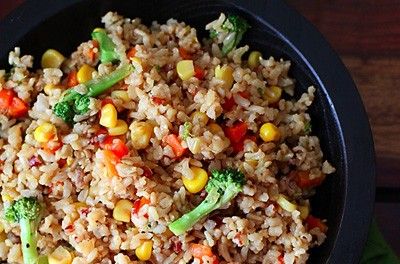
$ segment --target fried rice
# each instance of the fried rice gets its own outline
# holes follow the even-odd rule
[[[60,247],[69,252],[67,263],[79,264],[88,263],[142,263],[137,249],[146,241],[151,241],[151,255],[147,262],[155,263],[306,263],[310,248],[322,244],[325,238],[327,223],[309,213],[310,208],[309,199],[327,174],[336,171],[323,157],[318,138],[310,133],[311,118],[307,111],[314,99],[315,88],[311,86],[297,99],[293,97],[296,82],[288,74],[291,63],[287,59],[261,58],[257,67],[251,69],[244,58],[249,46],[237,47],[224,56],[218,39],[199,42],[195,28],[170,18],[164,25],[154,21],[150,27],[142,24],[140,18],[130,19],[109,11],[102,19],[105,31],[115,45],[121,62],[133,65],[135,70],[104,94],[92,99],[87,113],[76,116],[70,125],[53,113],[53,109],[69,85],[70,77],[85,65],[93,68],[92,79],[112,73],[118,67],[112,63],[100,63],[100,46],[93,40],[84,42],[57,68],[32,69],[33,56],[23,55],[18,47],[9,53],[10,73],[0,70],[0,82],[2,89],[9,89],[30,108],[27,114],[16,118],[3,111],[0,115],[1,215],[16,200],[22,197],[36,197],[43,206],[42,218],[39,224],[37,248],[40,254],[50,256]],[[184,234],[176,236],[168,228],[169,224],[198,205],[207,194],[204,190],[192,194],[183,183],[183,178],[193,179],[193,167],[203,168],[210,176],[212,171],[230,167],[240,170],[245,176],[246,181],[242,191],[230,202],[201,220]],[[130,152],[111,164],[102,144],[110,130],[100,124],[100,113],[105,104],[114,105],[119,119],[125,121],[129,127],[126,133],[117,136]],[[1,217],[0,259],[9,263],[23,263],[19,225]],[[58,132],[49,140],[57,146],[51,147],[35,139],[35,132],[42,124],[53,124]],[[177,73],[176,64],[183,60],[191,60],[196,69],[196,74],[183,81]],[[246,124],[246,135],[238,147],[236,140],[227,136],[227,130],[239,124]],[[266,123],[273,124],[279,135],[278,139],[264,141],[259,135],[261,126]],[[232,69],[233,85],[227,89],[223,79],[216,77],[216,68],[225,65]],[[147,142],[132,132],[139,122],[150,124],[151,132]],[[126,200],[130,211],[128,222],[116,217],[116,204]],[[276,102],[267,99],[263,91],[277,87],[283,92]],[[219,29],[226,18],[222,13],[220,18],[207,25],[207,29]],[[165,138],[173,134],[184,152],[180,153]],[[204,245],[212,254],[199,254],[193,251],[193,245]],[[126,54],[134,48],[134,58]],[[295,206],[289,210],[283,201]],[[85,89],[76,84],[74,90]],[[190,132],[185,125],[190,123]]]

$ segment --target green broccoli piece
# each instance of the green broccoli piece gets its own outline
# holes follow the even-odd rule
[[[122,80],[130,74],[133,70],[133,65],[127,64],[118,68],[108,75],[102,76],[96,79],[93,79],[83,84],[87,89],[87,94],[80,94],[72,89],[66,91],[60,102],[56,103],[53,109],[54,114],[63,119],[66,123],[71,124],[73,123],[73,119],[75,115],[80,115],[84,114],[89,111],[90,97],[95,97],[105,92],[118,82]]]
[[[183,126],[184,128],[183,127],[182,139],[185,140],[190,136],[191,136],[190,131],[192,127],[192,124],[189,122],[185,122]]]
[[[105,30],[101,29],[95,29],[92,33],[92,38],[98,42],[99,43],[100,59],[101,63],[114,62],[121,60],[119,55],[116,51],[116,46],[110,37],[106,34]]]
[[[32,197],[25,197],[13,202],[6,210],[5,213],[5,217],[7,221],[12,222],[18,222],[20,226],[21,232],[21,244],[24,262],[24,264],[37,264],[39,256],[37,249],[37,232],[38,224],[40,220],[41,212],[41,207],[39,203],[36,198]]]
[[[209,214],[213,211],[216,210],[230,202],[238,193],[242,191],[243,186],[245,183],[245,176],[239,171],[232,168],[225,168],[227,169],[213,171],[211,177],[206,186],[207,196],[196,208],[180,217],[180,218],[169,224],[169,229],[176,235],[182,235],[201,219]]]
[[[225,20],[222,26],[222,29],[228,32],[229,32],[225,39],[223,41],[222,51],[223,55],[227,54],[231,51],[238,45],[247,29],[250,28],[250,27],[246,20],[236,15],[228,15],[228,16]]]

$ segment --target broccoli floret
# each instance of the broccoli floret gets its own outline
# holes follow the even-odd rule
[[[92,38],[98,42],[99,43],[100,59],[101,63],[114,62],[120,60],[119,55],[116,51],[116,46],[112,40],[106,33],[104,30],[100,30],[96,29],[96,30],[92,32]]]
[[[86,113],[89,109],[90,101],[90,97],[95,97],[105,92],[118,82],[122,80],[130,74],[133,70],[133,66],[128,64],[123,65],[108,75],[103,76],[97,79],[93,79],[83,84],[87,89],[87,94],[80,94],[72,89],[66,91],[60,102],[55,105],[53,109],[54,114],[63,119],[67,123],[72,124],[75,115],[81,115]]]
[[[41,211],[41,207],[39,203],[36,198],[32,197],[25,197],[13,202],[6,210],[5,213],[5,217],[7,221],[14,222],[18,222],[20,226],[21,232],[21,244],[24,261],[25,264],[36,264],[38,260],[37,241],[37,232],[38,224],[40,220]]]
[[[227,169],[213,171],[211,177],[206,186],[207,195],[205,199],[195,208],[170,224],[169,225],[169,229],[176,235],[181,235],[191,228],[195,223],[215,210],[216,210],[230,202],[242,190],[245,180],[244,174],[234,168],[225,168]]]
[[[246,20],[236,15],[229,15],[225,21],[222,26],[223,29],[229,32],[229,33],[223,42],[222,51],[223,55],[227,54],[237,46],[241,40],[244,34],[250,26],[249,25]]]

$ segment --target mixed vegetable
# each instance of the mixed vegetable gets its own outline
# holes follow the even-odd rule
[[[191,229],[193,225],[201,219],[209,214],[213,211],[216,210],[230,202],[242,190],[245,180],[243,173],[235,169],[229,168],[212,172],[212,177],[209,179],[205,189],[207,192],[207,196],[196,208],[180,217],[180,218],[169,224],[169,229],[176,235],[180,235]]]

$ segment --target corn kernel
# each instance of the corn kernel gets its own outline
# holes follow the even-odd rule
[[[101,110],[101,117],[99,123],[103,126],[109,128],[115,127],[117,123],[117,111],[113,104],[107,104],[103,106]]]
[[[131,212],[133,207],[133,203],[131,201],[123,199],[124,200],[119,200],[116,204],[113,210],[113,218],[118,221],[126,222],[130,222],[131,216]]]
[[[129,59],[131,60],[133,67],[134,65],[135,70],[140,73],[141,72],[143,71],[143,64],[141,59],[137,57],[133,57]]]
[[[276,86],[272,86],[265,89],[264,96],[265,94],[265,99],[267,99],[268,103],[271,104],[278,102],[280,99],[282,94],[282,90],[280,87]]]
[[[149,123],[136,121],[131,124],[129,128],[131,132],[131,134],[132,146],[136,149],[142,149],[146,148],[149,144],[153,133],[153,126]]]
[[[257,51],[253,51],[249,54],[248,61],[248,65],[250,69],[254,69],[255,68],[260,64],[260,60],[262,57],[262,56],[261,52]]]
[[[233,68],[228,65],[220,66],[218,65],[215,69],[215,77],[219,79],[224,81],[223,88],[227,90],[229,90],[232,86],[234,81],[233,74]]]
[[[84,64],[79,70],[77,73],[77,79],[79,83],[84,83],[92,79],[92,75],[95,70],[94,68],[86,64]]]
[[[11,202],[13,199],[9,194],[5,193],[3,194],[2,195],[2,201],[5,202]]]
[[[129,96],[127,91],[123,90],[116,90],[111,93],[111,98],[115,99],[119,99],[125,103],[125,102],[129,102],[130,100]]]
[[[75,209],[75,210],[79,210],[79,209],[88,207],[89,206],[85,203],[81,202],[75,202],[73,205]]]
[[[72,165],[72,164],[74,160],[73,158],[69,156],[68,158],[67,156],[67,164],[68,166]]]
[[[144,261],[150,260],[152,253],[153,242],[150,240],[148,240],[143,242],[142,243],[139,247],[135,249],[135,253],[139,260]]]
[[[126,133],[127,133],[128,129],[128,125],[127,124],[124,120],[120,120],[118,119],[115,127],[109,128],[107,129],[109,134],[109,135],[114,136],[122,135]]]
[[[203,189],[206,184],[208,180],[208,174],[204,169],[197,167],[191,167],[192,172],[193,174],[193,178],[191,179],[188,178],[183,176],[182,179],[183,183],[185,187],[189,192],[194,194],[199,192]]]
[[[43,53],[41,61],[41,64],[42,68],[60,68],[61,65],[65,59],[65,58],[61,53],[56,50],[52,49],[48,49],[47,51]]]
[[[206,126],[206,123],[207,125],[209,119],[207,115],[205,113],[198,111],[196,111],[191,114],[192,122],[195,125],[200,125],[202,127]]]
[[[215,123],[212,123],[208,125],[208,128],[211,133],[215,134],[219,134],[223,133],[223,129],[219,125]]]
[[[46,143],[52,139],[56,136],[57,131],[56,127],[52,124],[48,123],[43,123],[43,124],[37,127],[34,131],[34,139],[39,142],[42,143]]]
[[[283,196],[285,195],[280,194],[278,197],[277,203],[285,210],[289,212],[292,212],[297,209],[297,205],[288,201],[287,197]]]
[[[280,132],[279,130],[274,124],[270,123],[266,123],[262,125],[259,131],[259,134],[262,140],[266,142],[277,141],[280,139]]]
[[[310,210],[309,206],[305,205],[306,206],[298,206],[298,209],[300,213],[300,218],[302,219],[306,219],[308,217]]]
[[[176,69],[179,77],[184,81],[189,79],[194,76],[195,73],[194,68],[193,61],[191,60],[182,60],[177,63]]]
[[[52,84],[46,84],[43,90],[44,90],[44,91],[47,95],[51,95],[55,89],[63,89],[63,87],[61,86],[56,86]]]
[[[70,252],[68,250],[61,246],[60,246],[54,250],[48,257],[48,263],[51,264],[71,264],[72,262],[72,256]]]

